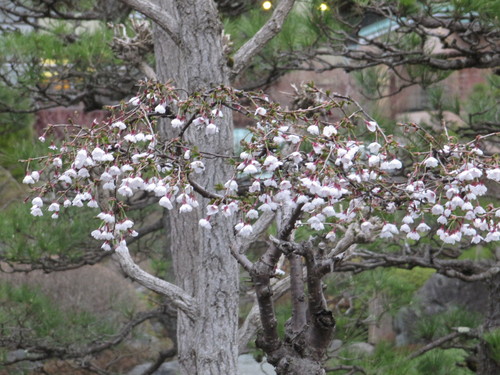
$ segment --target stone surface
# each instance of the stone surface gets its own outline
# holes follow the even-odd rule
[[[449,278],[439,274],[434,274],[415,295],[415,301],[411,307],[406,307],[401,310],[394,319],[394,328],[396,332],[396,345],[407,345],[413,343],[411,332],[416,322],[423,317],[445,312],[457,307],[466,307],[468,311],[480,313],[481,314],[486,311],[488,298],[486,285],[481,282],[466,282],[456,279]]]
[[[17,182],[12,176],[10,172],[6,169],[0,166],[0,209],[4,209],[15,200],[23,198],[26,192],[22,185]]]
[[[356,342],[351,344],[350,344],[347,349],[350,353],[355,354],[359,356],[368,356],[373,354],[375,348],[372,344],[364,342]]]
[[[249,354],[245,354],[238,357],[238,375],[275,375],[276,373],[271,365],[266,362],[259,363]],[[178,366],[177,361],[171,361],[163,364],[153,375],[177,375],[177,370]],[[137,366],[126,375],[141,375],[152,363],[145,363]]]

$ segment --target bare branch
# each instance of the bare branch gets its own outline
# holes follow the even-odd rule
[[[276,35],[280,32],[283,24],[287,16],[293,7],[295,0],[281,0],[275,9],[271,17],[258,32],[237,51],[234,56],[234,64],[232,72],[232,78],[239,74],[250,62],[253,57]]]
[[[166,32],[174,42],[175,44],[180,45],[179,26],[178,21],[165,11],[159,6],[147,0],[119,0],[121,1],[137,11],[143,14],[152,20]]]
[[[192,320],[198,318],[199,314],[198,307],[193,297],[177,286],[167,282],[150,274],[143,270],[134,262],[126,248],[120,248],[115,251],[114,258],[117,260],[125,274],[143,286],[149,289],[157,292],[167,297],[173,305],[181,310]]]

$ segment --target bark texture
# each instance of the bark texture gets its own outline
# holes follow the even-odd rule
[[[193,320],[182,311],[178,313],[178,356],[182,374],[237,374],[238,282],[238,267],[229,250],[229,245],[233,239],[233,223],[226,219],[212,221],[212,231],[203,231],[198,224],[207,202],[201,200],[199,209],[181,216],[174,212],[170,215],[168,224],[171,235],[171,247],[177,284],[193,297],[199,306],[200,318]],[[183,89],[190,93],[222,84],[228,84],[228,72],[221,42],[222,28],[214,2],[205,0],[169,1],[164,0],[157,3],[178,22],[177,29],[179,43],[160,27],[155,27],[154,34],[157,75],[161,83],[172,79],[176,87]],[[207,137],[203,131],[189,129],[183,136],[192,144],[202,150],[222,155],[231,155],[233,149],[231,112],[224,111],[224,116],[218,124],[220,129],[219,135]],[[215,183],[226,182],[230,177],[230,169],[219,159],[204,160],[206,171],[201,175],[197,175],[196,183],[210,191]],[[167,125],[164,133],[169,137],[179,136],[179,131]]]
[[[488,282],[489,294],[489,304],[485,322],[485,332],[496,330],[500,330],[500,273],[496,273]],[[493,357],[498,357],[498,353],[494,353],[492,352],[498,348],[492,348],[488,343],[483,341],[479,344],[478,351],[478,368],[477,375],[496,375],[500,374],[500,362]]]

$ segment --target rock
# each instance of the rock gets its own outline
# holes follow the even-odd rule
[[[343,344],[343,341],[338,339],[333,339],[335,340],[332,340],[328,349],[328,353],[333,355],[339,352]]]
[[[0,166],[0,209],[3,209],[16,200],[23,198],[26,193],[26,191],[12,176],[10,172],[6,169]]]
[[[487,292],[488,289],[483,282],[467,282],[451,278],[438,274],[433,274],[429,279],[415,295],[414,302],[411,306],[401,309],[394,319],[394,327],[396,334],[396,345],[401,346],[415,343],[412,337],[412,332],[416,322],[423,318],[448,311],[457,307],[465,308],[469,311],[473,312],[482,313],[487,310],[488,297]]]
[[[259,363],[249,354],[245,354],[238,357],[238,375],[276,375],[275,368],[266,362]],[[153,375],[177,375],[178,363],[177,361],[171,361],[163,364],[158,370],[153,373]],[[152,363],[145,363],[137,366],[126,375],[141,375]]]
[[[350,344],[347,348],[347,350],[351,353],[361,356],[368,356],[373,354],[375,349],[373,345],[368,343],[362,342],[357,342]]]

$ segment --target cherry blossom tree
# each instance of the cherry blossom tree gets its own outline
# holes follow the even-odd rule
[[[56,220],[61,210],[88,206],[95,209],[100,223],[90,235],[101,242],[103,254],[112,253],[128,276],[164,296],[178,311],[178,353],[182,374],[235,374],[238,345],[260,328],[257,343],[280,374],[322,373],[325,351],[334,334],[335,320],[325,303],[321,278],[332,272],[356,272],[377,267],[430,267],[445,275],[469,280],[498,279],[498,265],[444,258],[420,249],[418,240],[429,239],[448,245],[489,242],[498,240],[498,208],[480,203],[487,191],[486,184],[499,182],[498,158],[482,148],[488,134],[465,144],[447,135],[437,139],[415,125],[405,127],[406,134],[421,138],[420,149],[414,150],[401,137],[387,133],[350,98],[309,88],[315,104],[293,112],[267,100],[264,95],[229,89],[231,81],[241,73],[281,27],[295,1],[281,0],[264,26],[230,57],[216,6],[212,1],[170,1],[122,0],[152,21],[156,69],[149,67],[140,59],[135,63],[148,78],[135,98],[114,108],[112,118],[88,127],[71,126],[69,142],[52,149],[49,156],[30,160],[24,183],[36,186],[31,211],[34,216],[50,215]],[[154,277],[135,265],[127,246],[140,231],[127,214],[138,196],[170,211],[162,227],[170,232],[176,285]],[[258,304],[238,332],[238,263],[250,274]],[[274,299],[290,288],[294,304],[284,340],[278,336]],[[243,142],[241,155],[233,155],[232,128],[234,111],[253,121],[252,135]],[[276,221],[278,230],[265,253],[254,263],[246,255],[247,247]],[[378,241],[415,244],[413,254],[365,250],[361,244]],[[317,236],[309,241],[296,240],[295,232],[306,227]],[[486,356],[484,373],[495,373],[495,363]],[[459,333],[480,338],[479,331]],[[488,328],[499,327],[498,320]]]
[[[448,244],[487,243],[500,240],[500,208],[480,202],[488,191],[486,184],[500,181],[497,155],[490,156],[482,148],[484,141],[493,135],[478,136],[473,142],[461,143],[450,135],[437,139],[415,124],[402,126],[403,133],[424,140],[425,149],[411,147],[404,139],[385,132],[354,100],[309,86],[316,99],[315,106],[292,111],[273,103],[263,94],[246,92],[223,86],[197,91],[190,96],[169,84],[145,82],[137,96],[112,108],[114,114],[106,121],[69,133],[70,139],[48,155],[35,160],[38,169],[30,168],[24,182],[34,186],[31,213],[35,216],[50,214],[56,220],[61,209],[86,206],[94,207],[100,223],[90,235],[102,242],[102,251],[112,252],[126,274],[149,289],[164,294],[180,312],[181,328],[187,337],[179,335],[180,361],[186,371],[190,365],[181,351],[195,348],[187,329],[207,320],[208,311],[216,310],[213,323],[222,316],[216,305],[207,307],[190,286],[202,280],[204,272],[215,271],[228,282],[227,268],[211,268],[210,257],[220,256],[227,267],[238,262],[249,274],[255,290],[261,328],[256,341],[280,374],[323,374],[326,351],[334,333],[335,319],[325,302],[322,278],[332,272],[369,269],[383,265],[430,267],[445,275],[470,280],[486,279],[498,274],[498,266],[412,255],[407,256],[364,250],[358,245],[378,241],[404,241],[417,244],[423,236]],[[126,243],[138,233],[127,213],[130,200],[141,191],[153,198],[183,225],[195,224],[206,242],[216,241],[218,247],[211,253],[198,254],[197,263],[207,268],[199,278],[174,285],[150,275],[135,264]],[[225,122],[233,110],[253,121],[250,135],[242,141],[242,152],[238,155],[212,150],[210,142],[217,142]],[[273,290],[279,291],[287,283],[292,295],[292,310],[284,338],[278,337]],[[264,254],[254,263],[246,255],[249,245],[265,232],[272,222],[277,222],[278,230]],[[305,241],[295,241],[294,233],[304,226],[317,236]],[[206,301],[212,287],[219,301],[223,286],[218,282],[203,289]],[[209,365],[211,373],[220,373],[229,356]],[[189,136],[190,132],[203,135],[207,142],[197,146]],[[231,329],[221,327],[211,339],[216,342]],[[280,259],[287,259],[289,276],[283,278]],[[170,139],[161,135],[165,116]],[[223,175],[214,174],[213,165],[228,171]],[[465,330],[461,334],[479,337],[479,333]],[[174,251],[186,251],[186,246],[179,245]],[[319,246],[319,239],[329,245]]]

